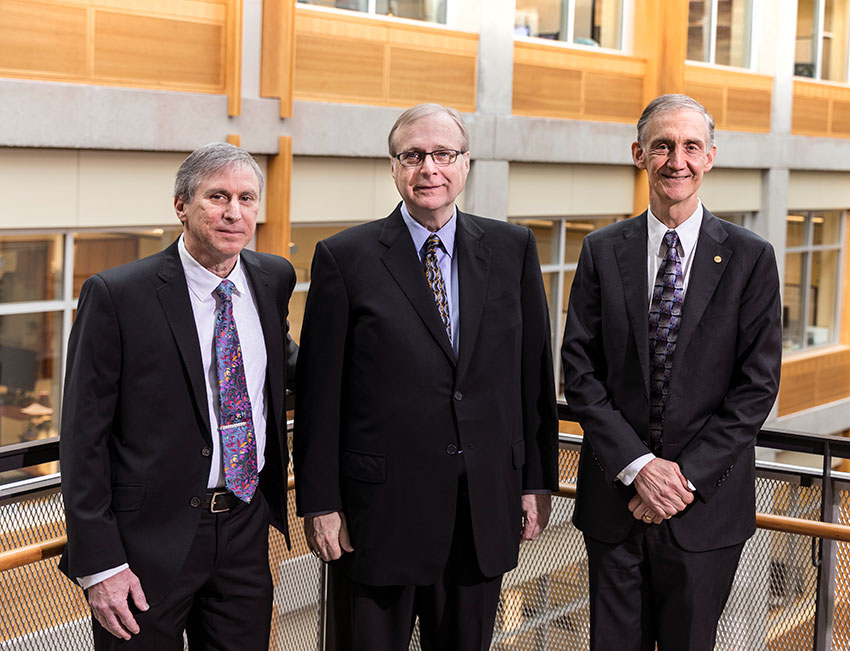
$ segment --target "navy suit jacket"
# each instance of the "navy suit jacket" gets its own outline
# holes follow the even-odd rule
[[[755,531],[754,448],[756,437],[777,396],[781,361],[781,317],[778,275],[772,245],[750,231],[720,220],[705,209],[674,354],[664,421],[661,457],[678,463],[684,476],[696,487],[695,501],[668,522],[676,540],[685,550],[702,551],[744,542]],[[611,543],[623,540],[636,521],[626,506],[636,490],[614,479],[631,462],[649,451],[649,370],[647,260],[647,213],[593,232],[585,238],[571,291],[562,351],[566,397],[584,431],[578,478],[578,494],[574,520],[577,527],[595,539]]]

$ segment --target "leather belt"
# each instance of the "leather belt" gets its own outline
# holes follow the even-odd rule
[[[221,513],[226,512],[236,507],[241,502],[233,493],[228,490],[211,490],[206,492],[202,505],[203,510],[213,513]]]

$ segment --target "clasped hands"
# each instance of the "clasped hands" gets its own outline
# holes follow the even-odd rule
[[[655,458],[645,465],[636,476],[633,483],[638,493],[629,501],[628,506],[634,517],[647,523],[659,524],[685,509],[693,500],[694,496],[688,485],[688,481],[680,471],[678,464],[659,458]]]

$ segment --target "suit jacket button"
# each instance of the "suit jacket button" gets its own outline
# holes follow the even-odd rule
[[[206,457],[210,457],[212,453],[212,451],[210,447],[206,446],[202,448],[201,452],[202,456]]]
[[[453,444],[449,444],[446,449],[447,454],[451,455],[455,455],[456,454],[458,450],[457,446]]]
[[[201,503],[201,499],[200,498],[196,496],[197,497],[192,497],[190,501],[190,506],[194,508],[196,508],[200,507]]]
[[[453,396],[456,401],[461,401],[463,398],[463,393],[460,391],[455,391]]]

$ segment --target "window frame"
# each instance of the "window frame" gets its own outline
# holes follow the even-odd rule
[[[433,25],[450,28],[452,18],[456,12],[456,7],[458,0],[445,0],[445,15],[444,22],[438,22],[422,19],[418,19],[380,13],[377,12],[377,0],[367,0],[367,6],[365,11],[313,4],[308,0],[296,0],[296,6],[307,7],[311,10],[324,11],[346,15],[354,14],[379,19],[404,21],[419,24]]]
[[[685,58],[687,63],[701,65],[739,70],[754,70],[757,56],[756,21],[759,0],[749,0],[749,37],[747,45],[747,64],[743,66],[738,66],[716,63],[717,45],[717,28],[719,0],[703,0],[710,3],[708,39],[708,56],[706,61]]]
[[[848,12],[848,18],[843,26],[847,43],[844,54],[845,74],[843,79],[836,81],[823,78],[823,42],[825,32],[824,28],[826,13],[826,0],[813,0],[815,4],[815,10],[813,18],[812,41],[814,65],[812,77],[794,74],[794,77],[830,83],[850,83],[850,12]],[[797,36],[795,27],[795,45]],[[795,56],[795,69],[797,64]],[[799,23],[799,13],[797,17]]]
[[[574,42],[576,22],[575,18],[576,0],[561,0],[562,13],[561,18],[561,24],[565,33],[565,39],[553,39],[536,36],[527,36],[514,33],[514,40],[525,40],[537,43],[541,42],[585,50],[593,52],[600,52],[612,54],[627,54],[631,47],[631,40],[626,33],[629,17],[633,15],[632,6],[633,0],[618,0],[620,4],[619,46],[615,48],[588,45]]]

